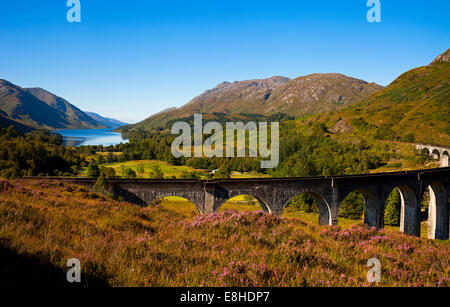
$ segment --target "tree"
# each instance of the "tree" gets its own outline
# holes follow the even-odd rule
[[[164,179],[164,174],[161,169],[159,165],[158,164],[154,164],[153,166],[152,164],[151,178],[154,179]]]
[[[194,172],[183,171],[181,175],[181,179],[198,179],[198,177],[196,173]]]
[[[20,134],[15,130],[14,126],[10,125],[7,129],[6,132],[6,136],[9,138],[14,138],[18,136]]]
[[[100,175],[100,170],[97,164],[93,163],[88,165],[87,173],[88,177],[94,178],[98,178]]]
[[[132,169],[130,168],[126,168],[124,174],[124,178],[131,179],[133,179],[137,178],[136,172]]]
[[[100,172],[100,176],[104,176],[107,179],[111,179],[115,178],[116,174],[115,175],[115,170],[112,168],[101,167]]]
[[[139,176],[139,178],[143,178],[144,177],[145,169],[143,164],[138,164],[137,167],[137,172]]]
[[[231,176],[231,170],[229,165],[227,164],[223,164],[217,171],[214,175],[214,178],[217,179],[229,179]]]
[[[108,192],[109,188],[108,181],[104,174],[102,173],[98,178],[94,186],[94,191],[105,194]]]
[[[364,211],[365,203],[364,199],[361,193],[357,192],[351,192],[345,199],[342,203],[339,212],[338,216],[343,218],[354,219],[352,220],[357,220],[361,219],[362,216]]]
[[[111,163],[115,162],[114,160],[114,156],[112,152],[109,152],[107,156],[107,163]]]
[[[319,213],[317,203],[313,196],[308,193],[303,193],[296,196],[291,199],[287,206],[291,207],[306,213]]]
[[[105,163],[105,159],[102,155],[98,154],[100,155],[97,155],[96,160],[97,160],[97,164],[101,164]]]
[[[395,189],[389,196],[386,203],[385,214],[385,225],[398,226],[400,223],[400,214],[401,202],[400,193],[398,189]]]

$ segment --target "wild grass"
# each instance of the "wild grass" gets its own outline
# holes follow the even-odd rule
[[[167,162],[154,160],[134,160],[132,161],[121,162],[111,163],[105,163],[100,165],[102,166],[112,168],[114,169],[117,176],[121,177],[123,170],[128,168],[133,170],[138,174],[138,166],[141,165],[144,167],[144,171],[143,178],[149,178],[153,170],[153,166],[158,165],[166,178],[175,177],[180,178],[183,173],[186,172],[194,173],[198,174],[200,178],[205,179],[207,176],[207,171],[203,170],[195,169],[190,167],[184,166],[176,166],[168,164]],[[87,168],[81,174],[85,176],[87,175]]]
[[[195,173],[199,179],[208,179],[210,174],[209,170],[200,169],[196,169],[191,167],[185,166],[177,166],[168,164],[167,162],[155,160],[134,160],[130,161],[111,163],[104,163],[99,165],[101,166],[110,168],[114,168],[116,176],[122,177],[122,173],[124,169],[131,169],[138,173],[138,168],[141,164],[144,168],[143,178],[151,178],[151,174],[155,165],[159,166],[164,175],[165,178],[181,178],[184,173]],[[266,174],[262,174],[255,172],[239,172],[235,171],[231,173],[231,178],[254,178],[271,177]],[[87,168],[84,168],[80,173],[81,176],[87,176]]]
[[[374,257],[380,259],[382,266],[382,281],[378,286],[450,286],[450,245],[421,238],[408,237],[400,233],[385,230],[379,231],[361,226],[354,226],[348,229],[326,226],[319,226],[297,218],[279,218],[261,211],[245,212],[226,210],[216,214],[197,215],[194,207],[187,207],[178,199],[165,200],[157,206],[142,208],[89,192],[83,188],[49,181],[0,181],[0,241],[2,246],[21,256],[38,258],[41,263],[49,263],[66,271],[66,261],[70,258],[77,258],[81,261],[83,274],[101,279],[111,286],[336,286],[376,286],[367,282],[367,260]]]

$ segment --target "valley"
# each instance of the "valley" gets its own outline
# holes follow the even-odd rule
[[[2,0],[0,6],[0,281],[0,288],[16,302],[12,289],[28,294],[37,289],[39,296],[28,295],[37,304],[46,304],[65,288],[145,288],[146,303],[172,306],[191,304],[284,306],[310,296],[317,301],[316,289],[321,303],[342,298],[326,294],[328,290],[357,293],[359,288],[445,288],[450,286],[450,0],[398,1],[367,0],[351,1],[92,1],[80,0],[40,1]],[[74,293],[69,300],[93,301]]]
[[[65,259],[76,257],[83,263],[84,286],[214,286],[370,286],[366,279],[366,261],[375,255],[381,260],[387,273],[379,286],[449,286],[449,240],[428,240],[433,230],[430,217],[437,199],[431,187],[417,196],[417,229],[421,239],[400,233],[405,190],[403,186],[391,189],[383,203],[383,216],[378,220],[379,230],[365,226],[373,217],[366,191],[356,189],[348,193],[334,213],[339,225],[324,227],[320,204],[315,193],[301,193],[290,199],[280,216],[261,212],[263,205],[251,195],[240,195],[230,199],[215,213],[199,215],[196,206],[185,198],[167,196],[141,207],[111,193],[109,182],[118,179],[174,179],[205,180],[358,175],[439,168],[440,163],[427,152],[416,150],[416,143],[431,143],[444,146],[450,146],[449,116],[450,108],[448,51],[428,66],[417,68],[402,75],[386,88],[337,74],[316,74],[292,80],[280,77],[221,84],[194,99],[184,107],[166,110],[138,124],[107,128],[103,125],[123,125],[114,120],[80,111],[65,100],[41,89],[23,89],[5,81],[0,82],[0,115],[2,126],[0,133],[0,183],[0,214],[1,218],[0,255],[11,260],[0,276],[1,283],[24,282],[22,267],[33,267],[44,284],[60,286],[65,283],[60,274],[65,267]],[[173,156],[172,145],[177,136],[170,133],[171,125],[180,120],[193,125],[195,112],[201,112],[204,122],[279,122],[279,165],[272,169],[261,168],[261,157],[208,157],[193,146],[190,156]],[[66,142],[75,131],[70,129],[65,137],[50,130],[76,127],[89,134],[114,129],[123,136],[116,141]],[[54,176],[69,178],[91,178],[94,189],[52,180]],[[48,178],[40,181],[29,179],[37,176]]]

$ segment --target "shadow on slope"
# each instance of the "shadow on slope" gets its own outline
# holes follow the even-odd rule
[[[50,263],[45,263],[37,257],[20,255],[8,248],[4,248],[4,243],[0,242],[0,288],[19,288],[23,287],[42,288],[67,288],[90,287],[109,287],[107,280],[96,276],[82,274],[82,282],[78,284],[74,283],[72,284],[67,282],[66,277],[67,272],[70,268],[65,270]]]

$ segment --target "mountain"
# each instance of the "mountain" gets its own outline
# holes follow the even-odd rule
[[[276,76],[271,78],[241,81],[237,81],[232,83],[224,82],[196,97],[184,106],[156,114],[138,124],[121,127],[122,132],[137,129],[148,130],[165,127],[167,123],[180,118],[185,118],[197,113],[207,114],[210,119],[217,117],[214,113],[221,113],[230,115],[253,114],[269,115],[279,113],[297,116],[338,109],[357,102],[378,90],[382,89],[382,86],[338,74],[314,74],[297,78],[292,80],[285,77]]]
[[[430,65],[432,65],[438,63],[449,63],[450,61],[450,49],[447,50],[447,51],[437,57]]]
[[[265,109],[265,113],[274,111],[298,115],[296,116],[335,110],[356,103],[377,91],[384,88],[380,85],[353,78],[341,74],[332,73],[328,74],[314,74],[294,79],[282,87],[275,89],[271,96],[267,101],[267,105]]]
[[[115,129],[125,125],[127,125],[128,124],[121,121],[115,119],[109,118],[104,117],[96,113],[84,111],[85,115],[86,114],[93,119],[102,124],[108,128]]]
[[[62,129],[81,129],[104,128],[105,126],[91,118],[62,98],[40,88],[22,88],[8,81],[0,79],[0,123],[2,127],[15,126],[19,131],[26,132],[33,129],[42,128],[53,130]]]
[[[380,139],[385,139],[409,142],[438,144],[448,146],[450,145],[450,49],[438,57],[429,65],[413,69],[401,75],[386,88],[373,94],[368,98],[336,114],[324,114],[314,120],[326,121],[328,126],[339,125],[352,126],[347,131],[354,130],[358,134],[365,134]]]
[[[27,88],[26,91],[53,108],[57,110],[65,115],[70,127],[78,127],[72,129],[81,129],[102,128],[102,126],[107,126],[98,121],[97,121],[64,99],[53,94],[41,88]]]
[[[0,128],[7,128],[11,126],[13,126],[16,130],[21,132],[23,133],[27,133],[33,131],[34,129],[28,126],[22,124],[9,118],[7,115],[7,114],[0,110]]]

